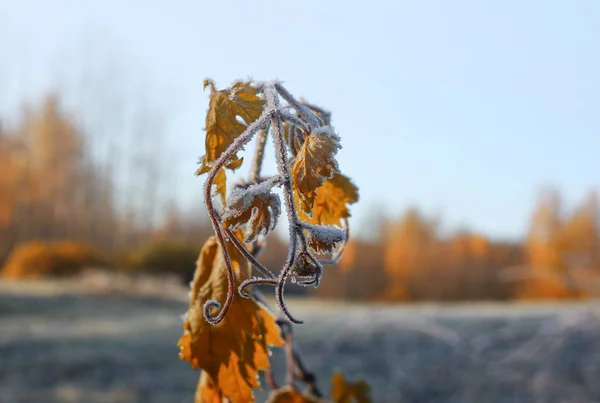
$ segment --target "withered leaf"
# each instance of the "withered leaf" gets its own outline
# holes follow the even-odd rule
[[[285,387],[271,393],[267,402],[268,403],[325,403],[325,402],[314,397],[308,395],[302,394],[295,390],[289,387]]]
[[[207,372],[202,371],[197,388],[194,403],[223,403],[224,399],[222,391],[211,379]]]
[[[297,255],[293,265],[292,270],[294,274],[300,277],[310,277],[314,278],[320,275],[321,268],[309,254],[305,252],[302,252]]]
[[[369,385],[365,381],[361,380],[351,383],[347,382],[342,374],[338,372],[334,372],[332,376],[332,384],[331,397],[335,403],[371,403],[370,393],[371,389]]]
[[[329,179],[320,187],[316,191],[316,195],[312,209],[312,218],[301,210],[297,211],[300,219],[309,223],[315,224],[332,225],[341,225],[342,219],[350,217],[349,205],[357,202],[359,198],[358,189],[349,178],[342,174],[336,173],[333,177]]]
[[[313,205],[316,195],[316,189],[322,186],[325,181],[331,178],[334,174],[339,172],[335,155],[341,147],[339,138],[330,126],[324,126],[315,130],[306,138],[294,160],[291,169],[295,200],[298,205],[306,214],[311,215]]]
[[[223,152],[246,130],[247,126],[253,122],[261,115],[265,101],[259,97],[258,89],[254,87],[248,82],[237,82],[231,88],[219,91],[216,90],[212,81],[206,79],[204,83],[205,89],[208,85],[211,89],[209,108],[206,117],[206,135],[205,139],[206,155],[206,162],[211,163],[220,157]],[[237,156],[234,156],[230,162],[230,168],[239,164]],[[245,123],[238,121],[237,117],[241,118]]]
[[[317,253],[324,253],[322,254],[332,253],[336,248],[338,243],[345,241],[345,232],[341,229],[337,227],[326,225],[303,224],[303,229],[306,235],[306,239],[309,247]]]
[[[239,188],[234,190],[227,201],[227,206],[223,217],[223,221],[226,226],[233,230],[244,227],[245,225],[246,235],[244,241],[249,243],[255,241],[259,234],[266,235],[274,230],[281,212],[281,203],[278,195],[271,192],[272,183],[266,181],[261,183],[252,185],[246,188]]]
[[[254,402],[253,389],[259,388],[258,373],[269,368],[268,346],[283,346],[274,316],[253,299],[235,298],[224,320],[216,325],[211,325],[206,322],[202,311],[204,303],[210,299],[225,301],[227,286],[224,257],[214,236],[207,240],[201,251],[191,289],[190,306],[184,326],[184,333],[178,343],[180,350],[180,358],[187,360],[196,369],[203,369],[217,388],[233,403],[241,403]],[[236,288],[242,280],[250,277],[250,269],[239,252],[233,246],[228,247],[236,277]]]

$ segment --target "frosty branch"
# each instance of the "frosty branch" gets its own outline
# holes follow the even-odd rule
[[[234,298],[235,277],[226,242],[231,242],[250,263],[266,277],[244,279],[238,288],[239,294],[246,299],[250,296],[243,289],[248,285],[265,284],[274,286],[278,307],[289,320],[295,323],[303,323],[291,315],[284,301],[284,287],[289,278],[303,286],[318,286],[322,275],[322,264],[336,263],[348,238],[347,209],[342,209],[332,222],[324,223],[314,220],[313,209],[318,188],[330,181],[336,177],[343,178],[336,188],[351,194],[347,197],[349,202],[357,201],[356,189],[347,178],[340,175],[335,155],[341,147],[339,138],[329,124],[329,114],[321,109],[298,101],[279,83],[267,82],[253,86],[248,83],[236,83],[226,96],[231,108],[224,113],[236,113],[233,122],[229,116],[231,128],[239,130],[238,115],[248,124],[240,135],[234,138],[214,161],[207,160],[208,153],[204,156],[200,173],[208,172],[205,188],[205,201],[217,240],[224,256],[228,287],[224,303],[214,299],[206,301],[203,311],[207,321],[213,325],[223,320]],[[281,209],[279,197],[271,190],[276,187],[281,187],[290,230],[287,260],[278,276],[260,264],[233,234],[236,229],[245,228],[244,243],[256,242],[259,236],[265,236],[275,228]],[[223,186],[218,177],[224,174],[223,167],[237,168],[237,154],[258,133],[258,139],[249,184],[236,187],[227,200],[221,195],[225,203],[221,212],[216,210],[213,199],[212,185]],[[265,144],[268,136],[272,136],[279,175],[259,182]],[[333,258],[322,261],[316,258],[316,253],[331,253]],[[215,136],[231,139],[231,134],[217,132],[226,130],[220,125]],[[301,220],[298,203],[305,218],[313,219],[311,223]],[[212,82],[208,81],[213,98],[217,92]],[[261,104],[260,112],[254,121],[247,121],[259,112],[255,104]],[[344,222],[344,229],[333,225],[335,221]],[[280,97],[287,101],[286,105],[280,106]],[[213,308],[219,310],[215,316]]]

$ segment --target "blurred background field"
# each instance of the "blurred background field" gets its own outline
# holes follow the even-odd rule
[[[297,327],[298,343],[325,390],[331,370],[339,368],[350,378],[363,378],[372,383],[377,402],[600,402],[597,298],[600,291],[600,205],[598,180],[600,61],[596,43],[600,5],[595,1],[559,2],[410,2],[376,1],[364,6],[335,2],[305,1],[298,7],[280,3],[160,1],[145,2],[34,0],[0,4],[0,402],[192,402],[198,374],[179,358],[176,346],[197,254],[212,231],[202,199],[203,178],[193,176],[204,149],[204,117],[209,100],[201,82],[209,75],[221,88],[248,75],[258,80],[282,79],[290,91],[333,111],[333,124],[343,140],[338,163],[359,187],[361,200],[352,207],[351,241],[340,264],[326,267],[320,288],[287,287],[292,309],[308,323]],[[283,222],[261,255],[263,264],[277,272],[286,258],[287,228]],[[242,167],[232,179],[241,179],[248,173]],[[272,159],[264,165],[267,171],[276,169]],[[278,52],[265,58],[263,50]]]
[[[308,366],[316,373],[321,390],[329,390],[329,376],[334,369],[342,370],[351,379],[365,378],[372,386],[374,402],[592,402],[600,399],[597,380],[600,373],[600,312],[596,304],[583,303],[457,304],[453,305],[349,303],[291,298],[289,307],[307,323],[296,328],[296,340]],[[180,335],[181,315],[186,309],[185,289],[165,295],[159,281],[146,286],[141,293],[111,291],[65,282],[0,283],[0,357],[0,388],[3,402],[192,402],[198,374],[177,357],[176,341]],[[283,382],[284,364],[282,351],[274,351],[274,364],[278,382]],[[264,401],[266,394],[262,391],[257,394],[258,401]]]

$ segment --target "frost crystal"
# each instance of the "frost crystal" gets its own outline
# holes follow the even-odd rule
[[[275,177],[254,185],[244,188],[239,188],[233,191],[227,202],[227,207],[223,216],[224,222],[232,231],[244,226],[246,227],[246,242],[253,242],[260,235],[265,235],[274,230],[281,212],[281,202],[278,195],[271,192],[271,188],[280,180],[280,177]]]
[[[312,250],[318,253],[332,253],[338,243],[345,241],[346,236],[344,231],[338,227],[326,225],[315,225],[303,223],[302,225],[307,236],[307,241]]]
[[[239,215],[235,211],[231,211],[231,207],[235,206],[235,210],[245,211],[252,205],[256,196],[263,197],[267,195],[271,195],[271,189],[280,182],[280,176],[275,176],[262,182],[250,185],[246,188],[235,188],[227,199],[227,209],[225,214]]]

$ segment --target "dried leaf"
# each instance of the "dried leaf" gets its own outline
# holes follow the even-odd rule
[[[244,241],[248,243],[253,242],[260,234],[266,235],[275,229],[281,210],[281,203],[278,195],[271,192],[271,188],[272,184],[268,181],[253,185],[246,188],[239,188],[234,190],[227,202],[226,210],[223,216],[224,225],[233,230],[245,227],[246,235]]]
[[[324,402],[314,397],[299,393],[299,392],[294,389],[287,387],[281,388],[276,391],[272,392],[267,403],[324,403]]]
[[[300,219],[313,224],[336,225],[341,225],[342,219],[350,217],[349,206],[359,200],[358,189],[349,178],[342,174],[336,173],[333,177],[329,179],[320,187],[316,191],[316,195],[312,209],[312,217],[310,217],[301,210],[298,211]]]
[[[332,253],[336,248],[338,243],[343,242],[346,237],[344,231],[337,227],[325,225],[318,225],[306,224],[302,226],[305,233],[308,245],[311,249],[317,253],[324,253],[322,254]]]
[[[206,322],[202,311],[204,303],[211,298],[224,302],[227,291],[227,284],[224,258],[215,237],[210,237],[202,248],[192,284],[190,306],[184,326],[184,333],[178,344],[180,348],[180,358],[185,359],[196,369],[200,368],[206,371],[212,381],[232,403],[245,403],[254,401],[252,389],[259,388],[258,372],[269,369],[268,346],[283,345],[274,316],[253,299],[235,298],[224,320],[216,325],[211,325]],[[236,288],[242,280],[250,277],[250,268],[248,264],[242,265],[243,257],[233,246],[228,245],[228,249],[236,276]]]
[[[313,205],[316,195],[316,189],[322,186],[325,181],[331,178],[334,174],[339,172],[337,162],[334,156],[341,147],[339,138],[330,126],[325,126],[317,129],[307,137],[295,158],[291,169],[292,179],[296,201],[299,206],[306,214],[311,215]]]
[[[206,118],[206,133],[205,142],[207,163],[211,163],[218,159],[225,150],[246,130],[247,126],[253,122],[261,115],[265,101],[259,97],[257,88],[253,87],[249,82],[237,82],[229,89],[217,91],[211,80],[206,80],[203,85],[211,87],[210,103]],[[229,162],[229,168],[238,167],[241,163],[235,154]],[[245,123],[238,121],[237,117],[241,118]]]
[[[370,393],[371,389],[369,385],[365,381],[361,380],[351,383],[347,382],[342,374],[338,372],[334,372],[332,376],[332,384],[331,397],[335,403],[371,403]]]
[[[306,278],[308,277],[313,278],[319,275],[321,267],[315,263],[314,259],[306,252],[302,252],[297,255],[292,268],[293,273],[298,276]]]
[[[221,390],[218,386],[214,384],[209,375],[204,371],[202,371],[199,381],[194,401],[196,403],[222,403],[225,401]]]

